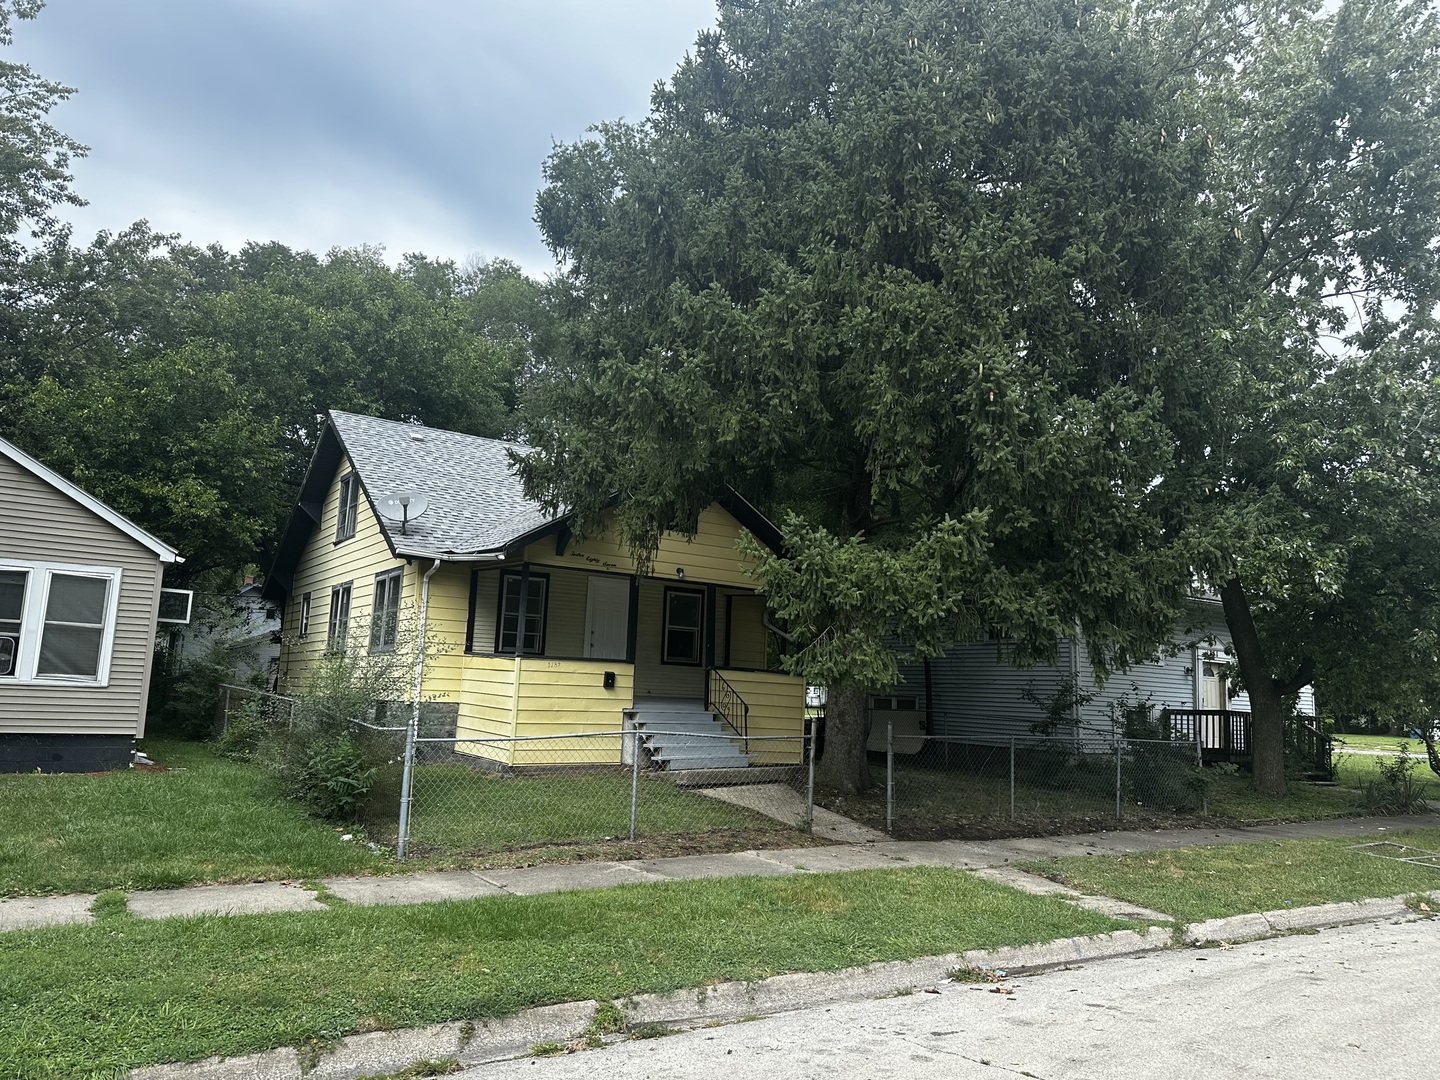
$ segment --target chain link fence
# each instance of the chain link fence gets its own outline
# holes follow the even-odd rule
[[[675,852],[784,844],[779,834],[810,831],[813,824],[812,735],[761,737],[649,728],[525,737],[487,737],[456,735],[455,720],[397,703],[348,722],[350,733],[377,771],[359,818],[372,841],[394,849],[398,858],[438,855],[483,856],[504,851],[593,845],[616,841],[673,840]],[[306,712],[300,700],[235,686],[222,687],[214,724],[217,737],[233,722],[289,731]],[[672,767],[662,746],[674,755],[677,741],[690,761],[722,761],[722,767]]]
[[[976,839],[1144,826],[1206,815],[1208,809],[1198,741],[1142,740],[1096,734],[1034,735],[984,741],[928,736],[913,753],[897,753],[894,734],[887,730],[887,752],[872,755],[872,791],[823,804],[900,839]]]
[[[218,738],[223,734],[237,714],[253,705],[260,723],[269,724],[293,725],[299,704],[298,699],[238,685],[220,684],[215,713],[212,722],[212,736]]]
[[[531,847],[592,844],[620,840],[705,837],[766,842],[776,832],[809,830],[813,822],[813,785],[808,736],[753,738],[743,741],[750,765],[721,768],[667,769],[649,753],[653,737],[679,735],[693,743],[732,747],[742,742],[736,737],[698,733],[630,730],[527,737],[415,737],[408,770],[402,744],[397,765],[378,783],[365,816],[373,837],[383,843],[393,843],[399,857],[442,853],[472,855]]]

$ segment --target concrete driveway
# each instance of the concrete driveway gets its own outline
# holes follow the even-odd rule
[[[475,1080],[521,1077],[542,1080],[604,1076],[621,1080],[758,1076],[770,1080],[933,1078],[964,1080],[1028,1076],[1052,1080],[1181,1080],[1265,1078],[1421,1080],[1438,1074],[1433,1045],[1426,1035],[1435,1011],[1435,972],[1440,969],[1440,920],[1364,925],[1225,948],[1193,949],[1104,962],[991,984],[948,984],[935,993],[811,1009],[729,1026],[630,1042],[556,1058],[515,1060],[465,1071]]]

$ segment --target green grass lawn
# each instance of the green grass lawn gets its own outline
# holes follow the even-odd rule
[[[629,835],[632,778],[628,770],[560,771],[528,775],[508,775],[477,770],[463,764],[430,764],[416,767],[411,820],[412,851],[419,856],[480,856],[510,849],[614,841]],[[796,835],[795,829],[758,813],[686,790],[660,778],[641,776],[636,826],[638,838],[693,836],[708,833],[730,833],[749,845],[772,846]],[[398,770],[381,784],[366,813],[366,823],[372,835],[386,843],[393,843],[398,827]]]
[[[1197,823],[1236,825],[1327,819],[1364,813],[1355,790],[1363,778],[1377,776],[1380,759],[1351,755],[1342,763],[1342,776],[1337,787],[1294,781],[1283,799],[1255,793],[1248,775],[1209,771],[1208,814],[1202,815],[1200,806],[1178,810],[1161,800],[1137,799],[1132,784],[1122,784],[1121,815],[1117,822],[1113,773],[1067,771],[1062,764],[1049,773],[1017,771],[1014,820],[1010,816],[1010,784],[1007,752],[992,761],[968,768],[922,767],[901,758],[896,764],[894,835],[906,839],[984,839],[1025,835],[1071,833],[1106,829],[1168,827]],[[837,799],[819,795],[820,804],[881,829],[885,828],[885,765],[872,763],[873,787],[863,794]]]
[[[1366,837],[1224,845],[1118,856],[1039,860],[1025,867],[1084,892],[1121,898],[1192,922],[1247,913],[1440,889],[1440,867],[1417,865],[1377,857],[1356,849],[1354,845],[1371,841]],[[1398,832],[1389,840],[1433,852],[1440,852],[1440,828]]]
[[[952,870],[909,868],[902,870],[645,884],[589,892],[494,898],[394,908],[333,907],[326,912],[148,921],[115,914],[94,925],[0,934],[0,1075],[21,1078],[107,1074],[128,1067],[328,1040],[353,1032],[504,1015],[531,1005],[697,987],[721,980],[752,980],[787,971],[828,971],[861,964],[1110,931],[1126,925],[1045,897],[1031,896]]]
[[[1403,745],[1408,752],[1424,755],[1426,751],[1424,741],[1387,735],[1342,735],[1337,733],[1333,736],[1337,751],[1347,748],[1393,752]]]
[[[1377,782],[1381,780],[1381,765],[1397,756],[1398,752],[1392,740],[1391,749],[1397,752],[1386,755],[1346,753],[1338,748],[1335,755],[1337,782],[1344,787],[1357,789],[1367,782]],[[1412,778],[1424,787],[1423,797],[1430,799],[1440,799],[1440,778],[1430,768],[1422,743],[1419,757],[1412,753],[1408,755],[1414,765]]]
[[[341,827],[309,817],[299,805],[282,797],[272,779],[257,766],[220,757],[208,743],[146,740],[145,752],[171,771],[124,770],[102,775],[0,775],[0,896],[171,887],[197,883],[220,883],[594,859],[618,859],[810,844],[818,841],[770,818],[650,778],[642,781],[636,841],[629,841],[630,776],[619,771],[506,778],[460,766],[428,765],[417,769],[411,855],[403,864],[365,846],[367,837],[393,846],[398,826],[398,775],[387,776],[369,805],[367,828]]]
[[[362,873],[383,869],[387,861],[360,844],[343,842],[334,827],[307,816],[299,807],[280,798],[269,778],[253,767],[220,758],[203,744],[147,740],[144,749],[172,772],[125,770],[99,775],[0,775],[0,896],[171,887],[196,882],[227,882]]]

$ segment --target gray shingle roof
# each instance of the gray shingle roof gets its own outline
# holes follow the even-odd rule
[[[527,499],[511,466],[510,452],[528,453],[523,444],[477,437],[413,424],[392,421],[332,410],[330,419],[372,502],[402,491],[418,492],[427,498],[430,506],[421,517],[410,520],[403,537],[399,523],[380,521],[398,555],[465,555],[498,551],[517,539],[556,520],[542,512],[538,504]]]

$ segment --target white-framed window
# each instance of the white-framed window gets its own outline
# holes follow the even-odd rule
[[[0,560],[0,679],[24,683],[103,686],[107,684],[115,631],[122,572],[120,568],[58,563]]]
[[[306,592],[301,596],[298,618],[298,637],[304,638],[308,635],[311,614],[312,592]]]
[[[702,662],[704,593],[667,587],[664,594],[664,623],[662,645],[662,663],[698,665]]]
[[[352,582],[346,582],[332,588],[327,633],[327,649],[333,652],[344,652],[349,623],[352,588]]]
[[[339,485],[339,496],[335,542],[338,543],[355,536],[358,510],[359,478],[353,471],[341,477]]]
[[[548,586],[549,577],[545,574],[529,573],[525,594],[525,610],[523,622],[523,638],[520,651],[528,655],[543,655],[545,646],[545,632]],[[507,571],[502,576],[500,609],[497,621],[496,653],[512,654],[516,651],[517,639],[522,622],[520,610],[522,574]]]
[[[399,608],[402,590],[403,570],[398,568],[375,576],[369,648],[372,653],[393,651],[397,642]]]

